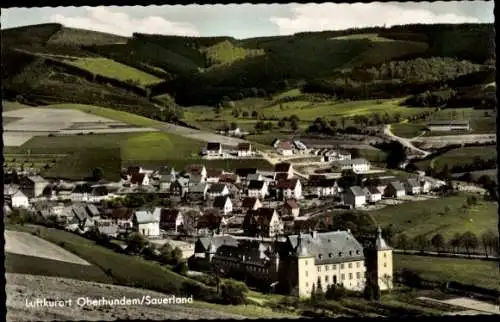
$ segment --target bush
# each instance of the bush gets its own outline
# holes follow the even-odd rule
[[[188,269],[188,267],[186,263],[185,262],[181,262],[179,263],[173,267],[173,271],[179,274],[184,275],[187,273]]]
[[[246,304],[247,302],[246,292],[248,292],[248,288],[244,284],[237,282],[227,281],[222,284],[221,291],[221,295],[224,304],[238,305],[242,304]]]

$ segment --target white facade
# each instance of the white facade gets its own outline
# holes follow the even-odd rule
[[[282,155],[285,156],[292,156],[293,154],[293,149],[278,149],[277,152]]]
[[[17,191],[16,193],[12,195],[11,200],[13,209],[14,208],[28,208],[30,204],[29,205],[29,200],[27,196],[22,193],[21,191]]]
[[[371,203],[374,203],[380,201],[382,198],[382,194],[380,192],[376,193],[368,191],[366,196],[366,200]]]
[[[248,197],[254,197],[258,199],[264,199],[268,194],[268,186],[267,182],[264,182],[263,187],[260,189],[249,189],[248,192]]]
[[[302,187],[299,179],[297,182],[294,188],[290,189],[283,189],[283,197],[286,199],[298,199],[296,200],[302,199]]]
[[[431,188],[431,184],[427,181],[424,181],[421,183],[421,187],[422,193],[429,193]]]
[[[156,237],[160,236],[160,233],[159,222],[150,222],[152,223],[148,223],[138,224],[138,232],[144,236],[147,237]]]

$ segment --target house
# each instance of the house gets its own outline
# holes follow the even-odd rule
[[[428,123],[428,130],[432,132],[466,132],[470,131],[470,125],[468,120],[463,121],[451,120],[446,120],[444,121],[435,121]]]
[[[177,178],[177,176],[175,171],[172,167],[172,169],[159,172],[159,176],[158,180],[159,184],[159,189],[162,191],[168,191],[170,190],[170,186]]]
[[[160,222],[161,208],[157,208],[153,211],[145,210],[139,210],[135,212],[134,219],[133,224],[134,222],[134,229],[139,233],[146,237],[160,237]]]
[[[112,220],[112,222],[116,223],[120,229],[125,230],[127,230],[133,227],[133,223],[134,213],[133,209],[122,206],[118,207],[110,210],[110,212],[106,214],[106,217]]]
[[[206,182],[211,183],[215,183],[219,182],[220,178],[223,173],[224,172],[220,169],[211,169],[207,170]]]
[[[343,196],[344,204],[349,205],[353,208],[363,207],[366,203],[366,195],[362,188],[358,186],[353,186],[351,187],[350,187],[345,191]]]
[[[421,192],[425,194],[425,193],[429,193],[431,189],[431,183],[428,181],[424,179],[423,178],[420,182],[421,190]]]
[[[300,180],[297,178],[292,178],[294,179],[290,179],[279,181],[278,181],[276,185],[277,197],[279,199],[295,199],[299,200],[302,199],[302,186]]]
[[[111,237],[112,238],[117,238],[120,232],[117,224],[110,223],[110,224],[105,225],[101,225],[95,226],[95,229],[99,234]]]
[[[351,160],[351,153],[347,151],[335,150],[334,151],[330,151],[324,155],[324,161],[327,162],[331,162],[347,160]]]
[[[237,155],[240,157],[247,157],[252,155],[252,147],[250,143],[239,143],[237,147]]]
[[[243,199],[242,205],[241,207],[246,211],[252,210],[256,210],[261,207],[262,207],[262,204],[258,198],[252,197],[245,197],[247,198]]]
[[[226,184],[220,183],[214,183],[216,184],[211,184],[207,191],[207,196],[212,199],[217,197],[220,196],[225,196],[229,195],[229,190]]]
[[[387,186],[384,191],[384,195],[385,197],[398,198],[402,197],[406,195],[404,186],[403,185],[400,181],[391,181]]]
[[[268,186],[267,182],[262,180],[262,181],[253,180],[251,181],[250,181],[247,189],[247,193],[248,197],[254,197],[260,199],[264,199],[268,194]]]
[[[29,208],[30,205],[28,197],[20,190],[19,190],[10,196],[11,200],[11,207],[16,208]]]
[[[321,198],[325,197],[329,197],[336,196],[340,193],[337,179],[326,178],[322,178],[318,180],[318,181],[311,189],[312,194],[313,194]]]
[[[293,155],[294,151],[293,144],[288,141],[281,141],[277,144],[277,148],[276,149],[278,153],[284,156],[289,156]]]
[[[227,183],[234,184],[239,184],[240,182],[240,177],[233,173],[222,173],[220,177],[218,182],[220,183],[224,183],[229,184]]]
[[[182,177],[178,177],[175,181],[170,184],[170,194],[173,196],[177,196],[183,198],[185,197],[187,192],[188,192],[190,183],[188,178]]]
[[[149,177],[146,173],[135,173],[131,175],[130,179],[130,183],[133,185],[145,186],[149,185],[150,182]]]
[[[186,193],[187,198],[192,201],[195,200],[204,200],[206,199],[209,186],[208,184],[204,182],[199,182],[201,183],[189,183],[188,185],[188,189]]]
[[[203,214],[197,221],[196,226],[198,233],[203,235],[207,235],[215,233],[219,233],[225,229],[226,221],[217,209],[207,209]]]
[[[219,196],[215,198],[213,204],[213,208],[218,209],[222,212],[222,214],[226,215],[232,212],[233,208],[233,205],[231,199],[226,195],[224,196]]]
[[[287,199],[284,204],[283,207],[283,216],[291,216],[294,218],[298,217],[300,212],[300,208],[297,202],[297,200],[293,199]]]
[[[159,226],[161,230],[178,232],[179,228],[184,225],[184,217],[182,213],[179,209],[169,209],[161,208],[160,211],[160,221]]]
[[[366,198],[366,201],[369,203],[375,203],[381,200],[382,198],[382,194],[380,190],[377,187],[371,186],[367,187],[365,187],[364,190]]]
[[[421,185],[417,179],[413,178],[407,178],[403,183],[405,190],[406,194],[411,195],[416,195],[421,193]]]
[[[101,215],[101,213],[98,208],[93,204],[89,203],[85,205],[85,208],[89,217],[93,219],[94,220],[99,219]]]
[[[281,235],[283,232],[283,223],[278,213],[272,208],[262,207],[258,209],[253,211],[249,211],[246,215],[243,224],[243,229],[246,235],[251,236],[273,237],[277,235]]]
[[[262,174],[258,173],[250,173],[252,174],[248,174],[247,178],[246,176],[246,180],[247,182],[254,181],[260,181],[264,180],[264,178]]]
[[[337,161],[333,163],[333,168],[339,171],[350,170],[351,170],[356,173],[362,173],[366,172],[370,170],[370,162],[363,158],[355,158],[357,159],[347,160],[343,160]]]
[[[199,177],[202,179],[200,180],[205,180],[207,175],[207,171],[204,165],[200,164],[190,164],[192,165],[188,165],[185,169],[185,172],[191,176],[192,177]]]
[[[50,183],[41,176],[29,176],[27,177],[19,177],[19,188],[29,199],[37,197],[43,194],[44,188]]]
[[[76,183],[72,191],[71,192],[71,200],[75,202],[89,201],[92,200],[92,193],[93,189],[91,185],[88,183],[85,182],[81,183]]]
[[[266,180],[269,181],[274,182],[274,181],[278,182],[287,180],[291,178],[292,177],[289,177],[288,173],[280,172],[282,173],[274,173],[274,174],[271,180]]]
[[[293,142],[294,147],[299,150],[303,151],[307,149],[307,146],[303,143],[301,141],[295,140]]]
[[[285,162],[281,162],[283,163],[277,163],[275,166],[274,172],[277,174],[280,173],[285,173],[287,174],[287,178],[285,179],[289,179],[293,177],[294,173],[293,167],[292,164]]]
[[[222,147],[221,143],[217,142],[208,142],[206,148],[206,152],[208,156],[221,156],[222,154]]]
[[[258,173],[258,169],[256,168],[237,168],[235,172],[236,175],[241,179],[246,179],[250,174],[254,174]]]

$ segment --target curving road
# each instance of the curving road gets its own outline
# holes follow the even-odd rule
[[[389,124],[384,127],[384,134],[389,137],[399,142],[405,147],[419,154],[423,155],[423,157],[429,156],[430,152],[420,149],[413,145],[411,141],[413,139],[408,139],[397,136],[391,131],[391,125]]]

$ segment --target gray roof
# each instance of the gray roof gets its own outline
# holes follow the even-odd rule
[[[73,205],[71,209],[73,215],[81,221],[88,218],[89,217],[84,206],[82,205]]]
[[[387,244],[382,236],[382,232],[380,227],[379,225],[377,232],[378,234],[375,245],[377,250],[390,250],[393,249],[389,246]]]
[[[392,181],[388,184],[390,185],[397,191],[405,190],[403,184],[399,181]]]
[[[211,193],[222,193],[224,189],[226,186],[225,184],[221,184],[218,183],[210,185],[208,192]]]
[[[245,178],[249,181],[255,180],[257,181],[261,179],[262,175],[258,173],[255,173],[251,174],[247,174],[249,175]]]
[[[202,193],[206,192],[207,186],[207,184],[203,182],[192,185],[192,186],[189,187],[189,192],[192,193]]]
[[[420,187],[420,185],[417,179],[413,178],[408,178],[406,181],[407,185],[409,185],[411,187]]]
[[[35,183],[47,183],[47,179],[46,181],[43,177],[36,175],[38,176],[32,176],[28,177],[28,179]]]
[[[160,222],[160,213],[157,209],[161,210],[161,208],[157,208],[154,212],[143,210],[136,211],[135,214],[136,222],[139,224],[149,223]]]
[[[14,185],[4,185],[4,196],[9,196],[14,195],[18,190],[19,192],[19,187]]]
[[[320,264],[337,263],[349,261],[360,260],[364,258],[363,247],[354,237],[349,231],[339,231],[335,232],[317,233],[314,239],[312,234],[300,234],[300,245],[302,249],[298,249],[298,254],[314,256],[316,264]],[[291,247],[296,249],[299,242],[299,235],[292,235],[288,237],[288,241]]]
[[[231,236],[227,235],[226,235],[221,236],[201,237],[200,236],[199,240],[203,247],[207,250],[211,248],[215,250],[221,246],[224,245],[237,246],[239,245],[238,240]]]
[[[458,125],[467,126],[469,125],[469,121],[467,120],[440,120],[442,121],[435,120],[437,121],[432,121],[427,124],[430,126],[445,126]]]
[[[109,235],[116,235],[118,232],[118,226],[116,225],[110,225],[106,226],[101,226],[97,227],[98,232],[102,234]]]
[[[365,191],[359,186],[351,186],[353,187],[349,187],[349,191],[355,196],[363,196],[365,195]]]
[[[87,204],[87,210],[89,214],[93,217],[99,216],[100,214],[99,210],[97,208],[94,204]]]

